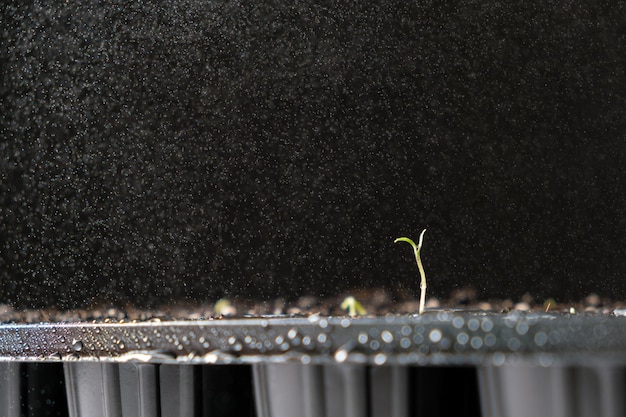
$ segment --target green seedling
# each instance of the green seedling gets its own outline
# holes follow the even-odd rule
[[[349,296],[344,299],[340,305],[340,308],[347,311],[350,316],[366,315],[368,313],[361,303],[352,296]]]
[[[230,316],[236,314],[236,309],[228,299],[222,298],[217,301],[214,306],[214,313],[217,315]]]
[[[543,305],[545,308],[545,312],[548,312],[551,307],[555,307],[557,306],[557,302],[552,298],[549,298],[544,301]]]
[[[419,309],[420,316],[424,311],[425,306],[425,302],[426,288],[427,288],[425,272],[421,261],[420,254],[422,246],[424,233],[427,232],[425,228],[420,235],[418,244],[416,245],[413,240],[406,237],[401,237],[396,239],[393,243],[401,242],[405,242],[410,244],[413,248],[418,269],[421,277],[420,287],[421,291]]]

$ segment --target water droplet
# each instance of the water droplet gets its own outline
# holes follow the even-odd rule
[[[391,332],[387,330],[386,330],[382,332],[381,336],[382,340],[386,343],[392,343],[394,338]]]
[[[469,339],[468,333],[462,332],[458,334],[456,339],[459,344],[464,345],[468,343]]]
[[[496,352],[492,357],[492,364],[495,366],[502,366],[505,362],[505,360],[506,358],[504,354],[500,352]]]
[[[287,334],[288,339],[289,339],[292,346],[299,346],[301,343],[301,338],[297,330],[294,329],[290,329]]]
[[[475,318],[471,318],[468,322],[467,324],[469,329],[473,331],[479,330],[480,324],[479,320]]]
[[[544,367],[548,367],[552,366],[554,361],[554,357],[552,355],[544,354],[540,354],[539,357],[539,362],[540,366]]]
[[[442,350],[446,350],[450,348],[452,344],[451,340],[449,338],[445,337],[441,339],[440,346]]]
[[[493,347],[497,342],[497,339],[495,335],[490,333],[491,334],[487,334],[484,338],[485,345],[489,347]]]
[[[232,355],[219,350],[215,350],[204,355],[201,359],[206,363],[219,363],[228,364],[234,361],[235,357]]]
[[[534,341],[537,346],[543,346],[547,343],[548,339],[548,337],[546,333],[542,331],[540,331],[536,333],[534,337]]]
[[[312,323],[317,323],[320,319],[320,317],[319,312],[308,317],[308,321]]]
[[[375,364],[380,366],[385,364],[387,360],[387,356],[386,355],[382,353],[379,353],[374,356],[374,362]]]
[[[523,336],[524,335],[528,332],[529,328],[528,323],[524,322],[520,322],[516,325],[515,329],[518,334]]]
[[[78,340],[73,340],[72,347],[72,348],[75,352],[79,352],[82,351],[84,346],[82,341]]]
[[[471,347],[475,349],[480,349],[483,345],[483,340],[481,337],[475,336],[476,337],[472,337],[470,343]]]
[[[405,337],[403,338],[402,338],[400,342],[400,346],[405,349],[407,349],[411,346],[411,342],[409,338]]]
[[[489,318],[485,318],[481,323],[481,327],[483,331],[488,332],[489,332],[493,329],[494,325],[492,320]]]
[[[342,363],[346,361],[348,357],[349,353],[348,350],[344,349],[338,349],[334,356],[335,360],[339,363]]]
[[[445,311],[440,311],[437,315],[438,322],[439,321],[445,322],[450,320],[450,313],[449,313]]]
[[[510,347],[508,348],[514,351],[518,350],[520,348],[521,344],[520,340],[515,337],[511,337],[507,342],[507,346]]]
[[[452,323],[453,327],[454,327],[458,329],[462,328],[465,323],[463,317],[460,317],[458,316],[453,318]]]
[[[438,343],[442,338],[442,332],[438,329],[434,329],[430,331],[429,335],[429,339],[434,343]]]

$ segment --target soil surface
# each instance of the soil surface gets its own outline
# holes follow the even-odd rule
[[[268,301],[256,301],[236,299],[221,299],[207,304],[182,304],[164,305],[157,309],[148,310],[135,308],[131,306],[101,306],[90,310],[82,309],[64,311],[53,309],[15,309],[8,305],[0,305],[0,323],[85,322],[117,322],[163,320],[195,320],[275,315],[290,316],[305,316],[316,314],[331,316],[345,316],[349,314],[339,306],[346,297],[353,296],[367,311],[367,316],[417,314],[419,303],[418,299],[388,292],[383,289],[377,288],[346,293],[336,297],[324,298],[313,296],[304,296],[292,301],[279,298]],[[541,311],[575,313],[613,314],[615,310],[626,309],[626,302],[613,300],[592,294],[577,302],[559,302],[553,299],[538,300],[527,294],[519,300],[478,300],[475,289],[468,288],[453,291],[447,299],[427,298],[426,309],[442,309],[476,311],[491,311],[506,313],[512,310],[527,311]]]

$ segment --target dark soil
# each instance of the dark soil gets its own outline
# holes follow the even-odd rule
[[[81,309],[63,311],[54,309],[15,309],[7,305],[0,305],[0,323],[80,322],[117,322],[163,320],[190,320],[219,319],[227,317],[238,318],[270,315],[305,316],[316,314],[331,316],[344,316],[348,313],[339,307],[345,297],[352,295],[365,307],[368,316],[417,314],[419,303],[417,298],[392,294],[383,289],[377,288],[346,293],[336,297],[324,298],[313,296],[306,296],[290,301],[280,298],[269,301],[256,301],[236,299],[221,299],[211,303],[199,304],[179,304],[164,305],[157,309],[147,310],[127,306],[123,307],[103,306],[89,310]],[[475,311],[492,311],[506,313],[512,310],[527,311],[545,311],[554,312],[612,314],[615,310],[626,308],[626,302],[612,300],[592,294],[577,302],[559,302],[552,299],[538,300],[527,294],[518,300],[481,300],[476,297],[477,292],[470,288],[453,291],[447,299],[427,298],[426,309],[441,309]]]

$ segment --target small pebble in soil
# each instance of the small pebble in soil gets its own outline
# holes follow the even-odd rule
[[[485,311],[489,311],[493,309],[493,307],[491,303],[485,302],[481,302],[477,304],[477,308],[480,310]]]
[[[588,307],[597,307],[601,306],[601,301],[600,297],[596,294],[592,293],[585,298],[585,305]]]
[[[221,299],[216,302],[214,307],[214,311],[216,315],[229,316],[233,316],[237,314],[237,310],[228,299]]]
[[[427,300],[425,304],[425,308],[432,308],[430,309],[440,308],[441,306],[441,305],[440,301],[436,298],[431,298]]]
[[[470,288],[464,287],[465,288],[456,289],[451,292],[450,298],[453,303],[457,305],[467,305],[471,304],[475,302],[477,298],[477,292],[474,288]]]
[[[318,304],[318,300],[316,297],[312,296],[306,296],[299,298],[296,305],[299,309],[304,310],[309,309]]]

